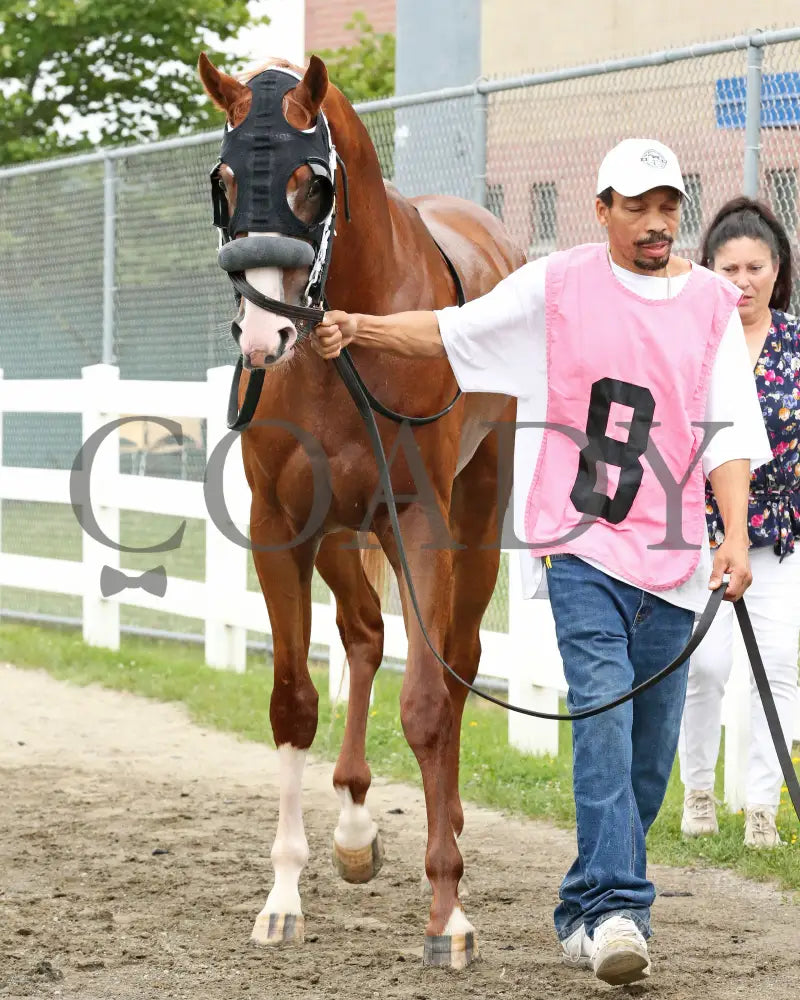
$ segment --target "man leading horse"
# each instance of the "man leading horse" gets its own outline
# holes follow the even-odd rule
[[[331,310],[311,339],[321,357],[332,360],[348,344],[413,359],[447,359],[463,392],[500,393],[518,398],[514,486],[514,530],[529,548],[521,555],[526,597],[547,584],[573,712],[603,703],[646,680],[687,645],[695,614],[729,574],[728,601],[740,598],[750,583],[746,518],[750,471],[771,457],[750,370],[734,286],[709,271],[671,253],[686,192],[676,155],[657,140],[627,139],[606,154],[597,177],[595,211],[608,242],[579,246],[529,263],[502,280],[491,292],[460,307],[377,316]],[[612,711],[573,723],[573,774],[579,854],[561,884],[554,924],[567,965],[592,968],[598,979],[613,984],[632,983],[649,975],[650,908],[656,892],[646,873],[645,836],[662,803],[676,749],[688,671],[688,662],[666,680]],[[704,526],[704,477],[709,476],[727,530],[712,560]]]

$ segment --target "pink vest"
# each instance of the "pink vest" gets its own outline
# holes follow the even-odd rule
[[[645,453],[655,447],[674,482],[683,481],[705,433],[692,423],[703,421],[712,367],[718,346],[740,294],[735,287],[706,269],[695,266],[680,293],[666,300],[647,300],[623,286],[612,273],[605,244],[592,244],[553,254],[548,261],[545,292],[548,384],[547,423],[524,514],[526,538],[536,556],[566,552],[595,560],[610,571],[648,590],[669,590],[688,579],[698,564],[705,525],[702,461],[697,462],[682,492],[682,547],[661,549],[667,537],[667,495]]]

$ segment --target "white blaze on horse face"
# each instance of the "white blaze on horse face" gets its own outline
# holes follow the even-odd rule
[[[371,845],[377,834],[378,830],[377,824],[372,820],[368,808],[364,805],[358,805],[354,803],[350,790],[344,787],[336,786],[336,791],[341,803],[341,810],[337,826],[334,832],[334,840],[339,847],[348,850],[358,850]]]
[[[279,363],[289,355],[297,339],[297,330],[290,319],[262,309],[245,299],[243,317],[239,323],[241,333],[239,344],[242,355],[250,358],[254,366]],[[281,269],[273,267],[247,269],[245,279],[266,296],[279,301],[284,300],[283,273]],[[248,235],[272,235],[268,234],[252,233]]]
[[[271,854],[275,877],[274,884],[261,915],[278,914],[301,915],[302,911],[298,886],[300,874],[308,859],[308,845],[304,829],[301,798],[302,792],[302,778],[307,752],[285,744],[278,748],[280,792],[278,826]]]

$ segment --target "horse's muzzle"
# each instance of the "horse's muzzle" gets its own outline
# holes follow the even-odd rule
[[[273,367],[286,358],[288,354],[286,347],[286,341],[283,342],[274,354],[263,350],[256,350],[246,355],[243,355],[243,366],[244,370],[249,371],[260,369],[267,369]]]

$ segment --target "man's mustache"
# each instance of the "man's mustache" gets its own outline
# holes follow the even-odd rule
[[[673,242],[673,238],[669,234],[665,233],[660,234],[653,231],[650,231],[644,238],[636,242],[635,246],[642,246],[657,245],[662,243],[666,243],[671,246]]]

